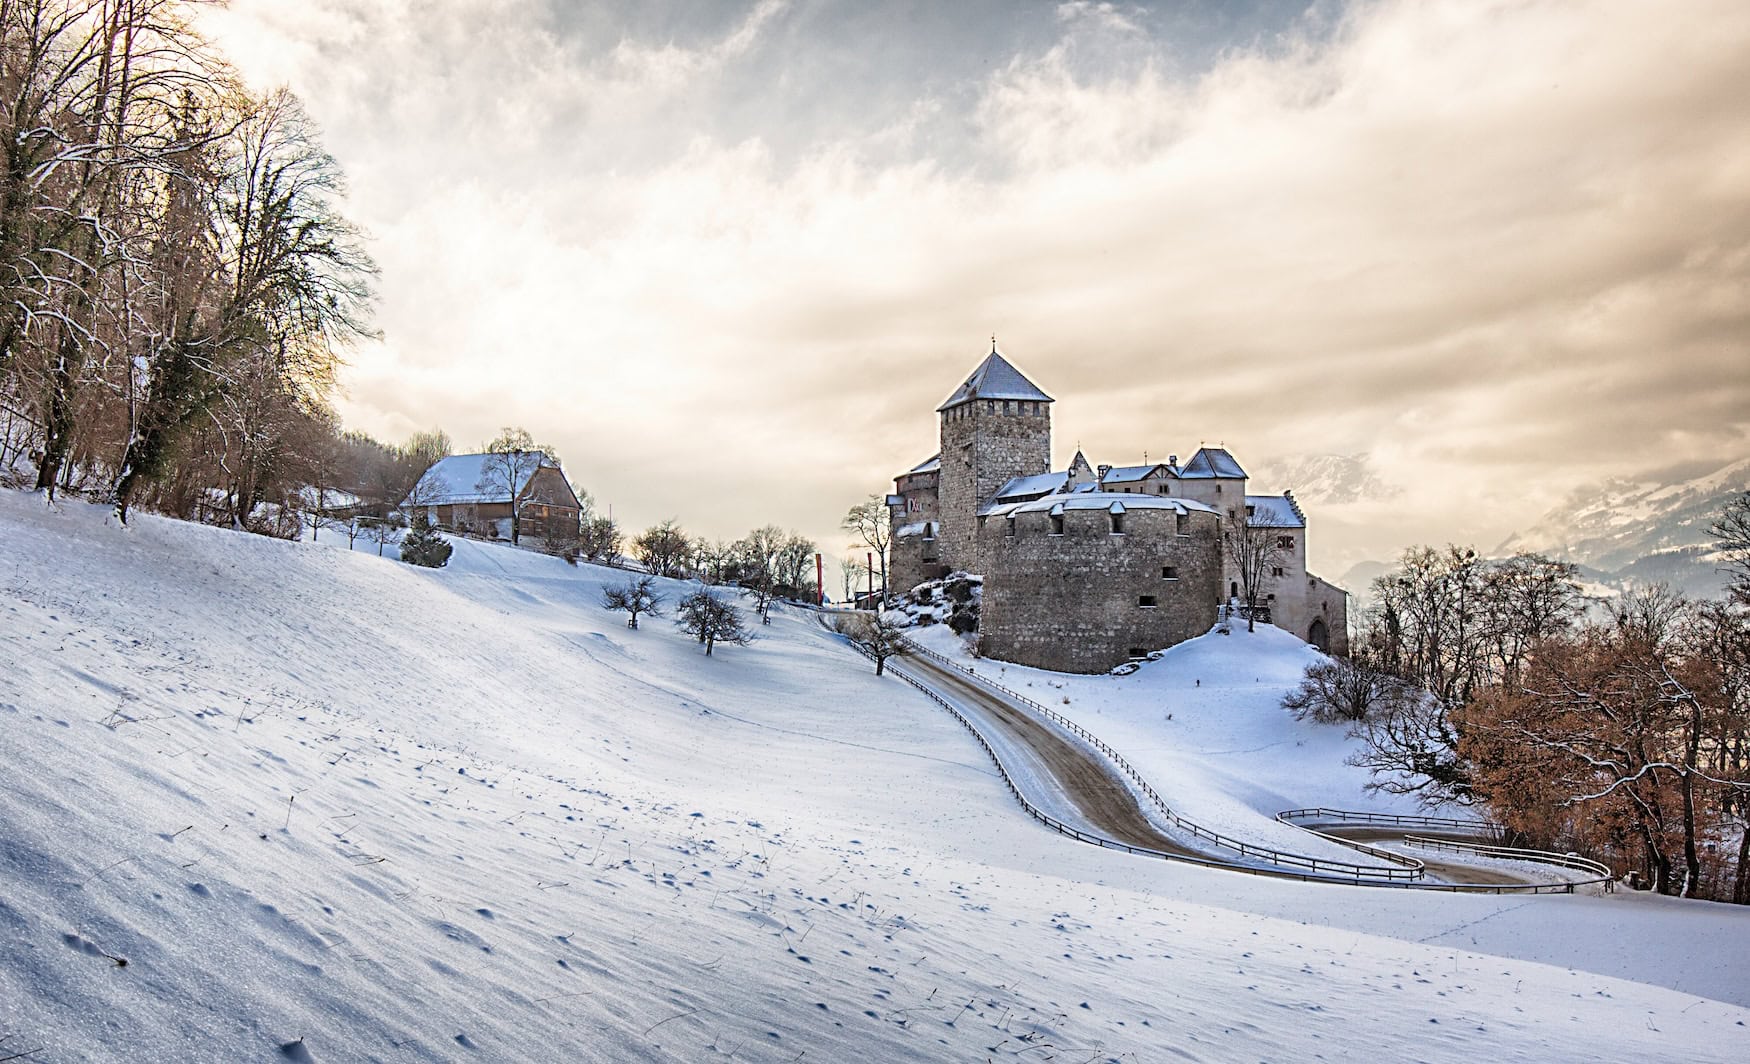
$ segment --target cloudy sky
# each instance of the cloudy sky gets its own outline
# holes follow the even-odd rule
[[[347,424],[392,440],[437,425],[467,448],[516,423],[557,447],[570,474],[633,528],[667,517],[720,538],[775,520],[840,549],[839,515],[935,449],[934,410],[998,338],[1004,353],[1056,398],[1054,458],[1127,463],[1224,443],[1253,472],[1255,489],[1319,491],[1308,460],[1347,471],[1362,497],[1313,507],[1312,560],[1332,573],[1424,540],[1496,544],[1584,482],[1698,472],[1750,453],[1750,8],[1743,0],[1369,3],[770,0],[234,0],[208,27],[251,82],[301,93],[351,180],[350,208],[381,266],[380,341],[353,353],[340,407]]]

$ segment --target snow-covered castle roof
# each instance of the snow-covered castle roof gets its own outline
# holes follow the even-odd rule
[[[1053,400],[1030,381],[1017,369],[999,354],[993,345],[992,351],[947,401],[937,408],[938,412],[978,399],[1040,401],[1049,403]]]

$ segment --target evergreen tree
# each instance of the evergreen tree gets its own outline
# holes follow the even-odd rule
[[[438,533],[428,514],[422,520],[416,521],[402,539],[400,550],[402,560],[410,564],[435,568],[445,566],[453,550],[452,546]]]

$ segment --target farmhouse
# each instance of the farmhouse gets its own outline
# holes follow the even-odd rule
[[[1307,516],[1292,495],[1248,495],[1246,471],[1224,448],[1202,448],[1181,465],[1176,454],[1164,462],[1121,466],[1093,465],[1078,451],[1064,470],[1051,470],[1051,400],[993,347],[989,355],[938,410],[940,452],[897,477],[888,501],[892,523],[892,584],[901,590],[959,569],[985,577],[979,647],[986,656],[1060,671],[1097,672],[1200,634],[1240,604],[1244,580],[1223,535],[1237,527],[1271,542],[1267,570],[1260,575],[1257,615],[1324,649],[1346,650],[1347,592],[1306,571]]]
[[[429,514],[437,525],[450,531],[509,539],[514,497],[521,533],[547,539],[556,534],[576,536],[581,516],[581,504],[558,464],[543,453],[502,455],[492,453],[453,455],[440,460],[427,469],[400,508],[410,514]]]

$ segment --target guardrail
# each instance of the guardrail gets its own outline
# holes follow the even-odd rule
[[[1457,830],[1480,835],[1493,830],[1493,825],[1485,821],[1419,815],[1353,811],[1320,807],[1281,811],[1274,818],[1287,824],[1297,820],[1308,820],[1316,822],[1349,822],[1426,828],[1432,830]]]
[[[1532,885],[1522,890],[1528,893],[1574,893],[1578,887],[1602,884],[1607,894],[1614,891],[1615,874],[1609,866],[1574,853],[1562,854],[1531,849],[1466,843],[1407,835],[1403,840],[1405,845],[1418,848],[1553,865],[1587,873],[1588,878],[1565,881],[1561,883]]]
[[[1346,879],[1374,879],[1413,881],[1423,877],[1422,863],[1412,857],[1362,843],[1342,842],[1346,846],[1388,863],[1391,867],[1370,866],[1294,853],[1243,841],[1197,824],[1174,811],[1135,767],[1116,750],[1082,726],[1045,706],[907,639],[911,651],[966,675],[979,684],[1025,706],[1081,740],[1110,760],[1171,824],[1195,837],[1250,858],[1283,867],[1302,868],[1318,873],[1335,874]]]

